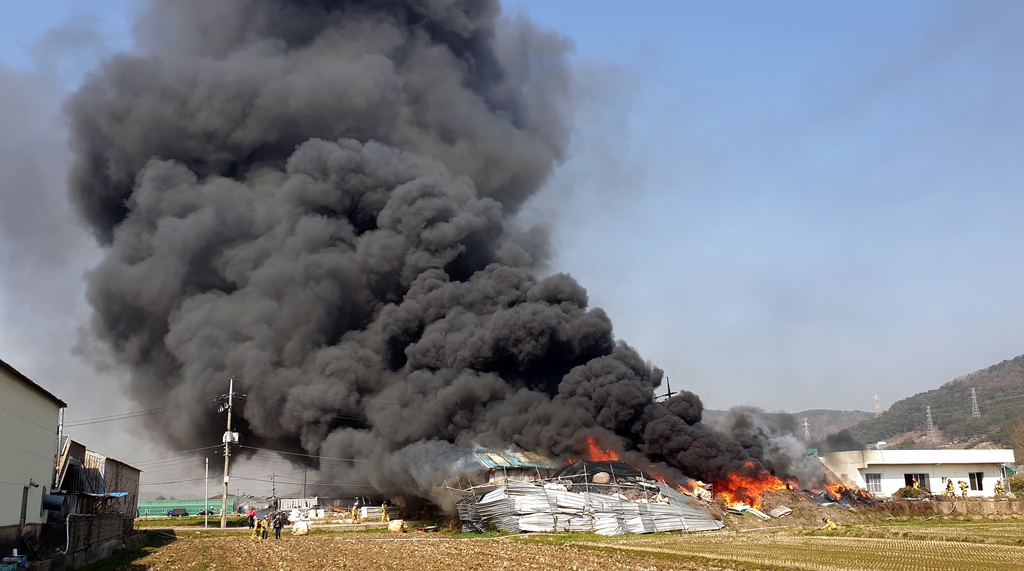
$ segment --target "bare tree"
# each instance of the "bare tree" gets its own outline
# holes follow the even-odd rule
[[[1016,458],[1019,460],[1024,460],[1024,419],[1019,419],[1012,427],[1010,430],[1009,439],[1010,444],[1015,451]]]

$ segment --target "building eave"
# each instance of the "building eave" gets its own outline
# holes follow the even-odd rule
[[[61,408],[67,408],[67,404],[63,401],[33,381],[9,364],[0,359],[0,369],[6,370],[9,373],[16,378],[20,380],[55,403]]]

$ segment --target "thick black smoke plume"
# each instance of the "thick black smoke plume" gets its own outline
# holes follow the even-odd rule
[[[106,257],[88,278],[95,332],[131,372],[130,394],[146,407],[210,399],[223,392],[228,375],[245,379],[241,426],[246,443],[316,455],[325,481],[371,486],[383,495],[433,498],[443,478],[464,467],[473,446],[522,448],[556,455],[581,453],[587,434],[620,451],[639,452],[708,481],[766,455],[756,442],[729,439],[701,424],[702,402],[686,391],[660,404],[652,398],[663,374],[615,337],[605,312],[588,306],[586,290],[566,274],[541,277],[548,245],[543,230],[519,231],[509,221],[565,156],[571,117],[566,41],[521,19],[501,19],[497,2],[484,0],[250,1],[157,1],[136,27],[141,52],[112,59],[69,102],[76,158],[71,189],[80,213],[106,248]],[[206,446],[224,429],[215,411],[193,408],[154,427],[172,447]]]

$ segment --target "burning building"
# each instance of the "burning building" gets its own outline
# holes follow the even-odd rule
[[[563,466],[563,462],[539,454],[520,451],[508,451],[478,450],[473,453],[477,459],[488,471],[488,483],[500,483],[508,479],[526,481],[542,478],[549,477],[559,468]]]
[[[584,458],[593,442],[671,483],[697,477],[738,498],[749,497],[763,481],[774,487],[801,469],[777,428],[746,418],[724,432],[704,425],[700,397],[684,390],[659,403],[653,398],[664,374],[614,333],[610,320],[572,276],[551,272],[547,230],[526,225],[517,214],[566,156],[572,122],[570,43],[521,16],[503,17],[497,0],[419,1],[154,0],[136,25],[136,50],[110,58],[68,101],[74,157],[71,196],[105,254],[87,280],[95,351],[128,372],[127,393],[145,409],[210,400],[222,393],[229,375],[247,392],[236,425],[249,447],[289,452],[288,459],[319,470],[323,482],[365,487],[384,497],[426,499],[454,510],[445,481],[460,473],[484,471],[473,450],[516,448],[552,458]],[[201,448],[217,438],[223,426],[214,408],[193,406],[147,420],[146,427],[172,449]]]

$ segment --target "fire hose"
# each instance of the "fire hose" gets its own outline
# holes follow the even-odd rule
[[[947,516],[953,513],[959,500],[956,500],[955,498],[953,505],[950,510],[950,511],[944,514],[945,515]]]

